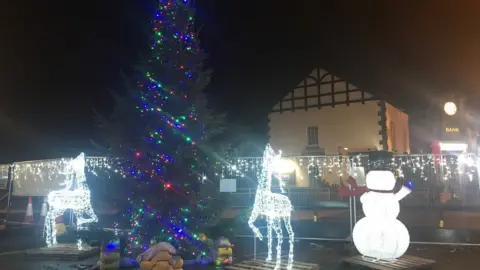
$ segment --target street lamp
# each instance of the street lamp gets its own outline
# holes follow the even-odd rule
[[[457,107],[455,103],[453,102],[446,102],[444,106],[444,110],[447,115],[451,116],[455,115],[457,111]]]

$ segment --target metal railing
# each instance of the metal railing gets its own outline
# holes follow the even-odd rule
[[[401,201],[402,205],[408,207],[438,207],[442,206],[475,207],[480,207],[480,191],[476,189],[467,190],[459,188],[453,188],[451,191],[453,198],[449,202],[445,203],[440,202],[440,194],[439,190],[431,188],[416,188],[406,198]],[[329,208],[348,208],[348,198],[344,198],[339,196],[337,188],[286,188],[285,193],[290,199],[294,207],[298,209],[304,209],[320,207]],[[240,188],[234,193],[230,193],[226,198],[228,207],[235,208],[247,208],[252,206],[254,201],[256,188]],[[279,193],[281,192],[275,188],[271,191]]]

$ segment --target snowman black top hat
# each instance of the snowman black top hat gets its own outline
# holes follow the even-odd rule
[[[393,154],[392,152],[382,151],[377,151],[375,152],[370,152],[369,155],[369,169],[372,170],[376,170],[380,171],[391,170],[391,166],[392,162]]]

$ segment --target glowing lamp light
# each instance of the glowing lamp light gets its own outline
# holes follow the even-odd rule
[[[291,173],[295,171],[296,165],[294,161],[289,159],[281,159],[279,160],[273,164],[272,164],[274,172],[281,175]]]
[[[446,102],[444,105],[444,110],[447,115],[451,116],[455,115],[457,111],[457,107],[455,103],[451,102]]]
[[[355,226],[353,232],[353,241],[358,251],[363,255],[365,260],[376,261],[382,260],[386,261],[390,261],[400,257],[407,251],[410,243],[410,238],[409,233],[404,224],[400,222],[397,218],[400,211],[399,201],[408,195],[411,191],[408,187],[403,187],[398,193],[393,193],[393,189],[396,181],[392,172],[388,171],[370,171],[366,177],[366,181],[369,191],[361,196],[361,200],[365,217],[360,220]]]

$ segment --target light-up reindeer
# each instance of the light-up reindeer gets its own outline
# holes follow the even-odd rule
[[[90,191],[86,182],[85,169],[85,156],[82,152],[78,157],[70,161],[62,174],[66,174],[66,184],[63,189],[52,191],[47,195],[48,211],[45,220],[44,230],[46,237],[46,242],[49,247],[57,244],[56,235],[56,218],[64,214],[67,209],[71,209],[76,217],[76,224],[77,230],[84,224],[99,221],[91,205]],[[77,241],[78,248],[82,249],[82,242],[80,238]]]
[[[281,151],[277,154],[268,143],[263,156],[262,170],[258,180],[258,185],[255,198],[255,201],[251,215],[248,221],[249,226],[253,231],[256,237],[263,241],[263,237],[258,228],[253,224],[259,215],[265,215],[267,220],[268,253],[266,261],[272,261],[272,233],[274,229],[277,237],[277,244],[276,248],[277,256],[275,269],[279,269],[281,265],[281,246],[283,241],[282,222],[284,222],[289,236],[289,252],[287,268],[291,269],[293,264],[294,234],[291,224],[291,214],[293,207],[288,197],[282,194],[272,193],[271,188],[272,176],[276,174],[275,169],[281,159]],[[279,183],[283,194],[283,183]],[[281,176],[276,177],[282,182]]]

